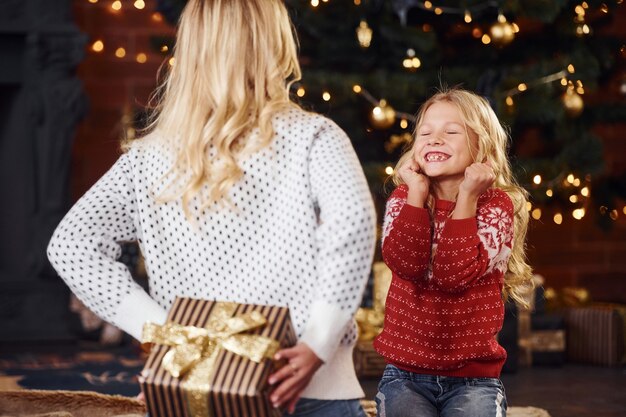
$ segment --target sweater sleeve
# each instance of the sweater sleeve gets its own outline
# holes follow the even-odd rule
[[[137,236],[136,218],[137,214],[136,202],[131,172],[131,157],[128,153],[121,156],[111,168],[72,208],[57,227],[49,243],[47,251],[49,260],[57,272],[77,297],[89,308],[102,319],[115,325],[140,340],[143,324],[147,321],[162,323],[166,320],[166,311],[157,304],[132,278],[126,266],[117,260],[121,254],[120,242],[136,240]]]
[[[357,156],[347,135],[331,121],[326,121],[314,138],[308,160],[310,181],[313,200],[320,211],[316,237],[318,255],[316,268],[317,276],[314,301],[310,307],[309,314],[301,339],[325,362],[331,359],[361,302],[363,292],[371,270],[375,240],[376,215],[369,187]],[[337,178],[341,179],[339,187]]]
[[[465,290],[480,278],[497,269],[502,275],[506,272],[508,260],[511,250],[511,244],[513,232],[513,205],[509,196],[501,190],[492,189],[487,191],[479,200],[479,205],[476,217],[461,219],[448,219],[442,231],[433,262],[433,278],[436,285],[446,292],[461,292]]]
[[[431,250],[431,231],[430,218],[427,209],[415,207],[406,203],[407,193],[406,186],[402,185],[394,190],[387,202],[385,216],[383,224],[382,255],[385,262],[396,275],[401,278],[414,281],[422,279],[426,276]]]

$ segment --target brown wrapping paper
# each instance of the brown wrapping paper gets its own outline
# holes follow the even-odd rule
[[[209,386],[208,398],[203,400],[207,411],[200,414],[192,399],[197,392],[190,392],[185,381],[187,374],[176,378],[163,367],[163,358],[172,349],[168,345],[154,345],[140,378],[140,384],[146,398],[149,413],[151,417],[224,417],[229,416],[278,417],[282,415],[281,410],[273,408],[268,398],[270,387],[267,381],[268,376],[277,369],[277,365],[271,359],[264,359],[258,364],[247,358],[221,348],[216,351],[212,358],[213,364],[207,373],[200,364],[197,369],[189,371],[198,379],[198,372],[205,372],[207,380],[202,382]],[[245,332],[248,335],[259,335],[278,341],[280,348],[296,345],[296,337],[291,321],[288,309],[283,307],[239,304],[233,306],[232,316],[241,316],[256,310],[268,320],[265,326]],[[168,322],[201,328],[207,327],[213,312],[220,310],[217,302],[185,298],[177,298],[172,307],[168,316]]]

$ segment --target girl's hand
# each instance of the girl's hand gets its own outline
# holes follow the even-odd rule
[[[288,413],[293,413],[297,402],[302,392],[307,386],[315,373],[323,363],[311,349],[304,343],[299,343],[291,348],[283,349],[276,353],[275,360],[286,359],[288,363],[269,377],[268,383],[276,386],[270,396],[273,406],[277,408],[285,405]]]
[[[399,174],[401,178],[408,186],[409,190],[407,202],[414,206],[423,207],[426,201],[429,191],[429,180],[427,176],[421,173],[421,170],[417,162],[412,157],[403,164],[399,170]]]
[[[495,174],[489,162],[484,163],[474,163],[466,168],[464,178],[459,187],[459,197],[463,196],[477,198],[493,184],[495,180]]]

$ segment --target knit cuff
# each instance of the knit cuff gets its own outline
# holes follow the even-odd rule
[[[167,312],[152,298],[142,289],[138,287],[132,288],[130,293],[123,299],[116,309],[116,312],[113,318],[113,324],[122,329],[136,339],[141,341],[142,336],[143,326],[147,321],[157,324],[165,324],[167,317]]]
[[[398,218],[407,223],[423,225],[424,224],[429,224],[429,211],[425,208],[413,206],[407,203],[403,205],[403,206],[398,215]]]
[[[444,233],[446,238],[455,238],[468,236],[477,236],[478,230],[478,226],[476,217],[469,217],[471,218],[459,219],[448,219],[445,224]],[[442,238],[444,237],[442,234]]]
[[[352,318],[351,314],[346,311],[340,309],[339,306],[321,301],[315,301],[311,307],[310,314],[304,332],[299,341],[307,344],[323,362],[328,363],[333,356],[345,331],[347,325]]]

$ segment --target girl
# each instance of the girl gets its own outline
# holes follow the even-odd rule
[[[246,303],[288,306],[300,343],[277,354],[289,362],[268,380],[275,386],[270,398],[276,407],[311,416],[364,415],[357,398],[364,396],[352,364],[352,349],[357,335],[352,321],[369,274],[375,241],[375,214],[369,188],[356,155],[346,134],[329,119],[302,110],[289,99],[289,87],[300,78],[296,44],[287,11],[281,0],[189,0],[180,19],[174,56],[175,62],[158,94],[157,111],[146,136],[132,143],[110,170],[78,201],[57,228],[47,252],[54,267],[76,295],[95,313],[139,339],[145,321],[163,323],[176,296]],[[125,266],[115,260],[120,254],[119,241],[138,240],[149,277],[149,294],[133,282]]]
[[[384,329],[374,342],[375,349],[387,359],[387,364],[376,398],[378,412],[381,417],[412,416],[481,417],[506,415],[506,401],[499,375],[507,354],[495,339],[502,326],[504,311],[504,299],[508,296],[523,302],[519,295],[520,287],[530,283],[530,269],[525,260],[524,243],[528,219],[525,191],[514,183],[506,155],[507,135],[487,101],[471,92],[451,88],[436,94],[423,105],[417,117],[414,144],[399,160],[393,179],[398,186],[388,200],[383,229],[382,251],[384,260],[393,272],[392,283],[387,297]]]

